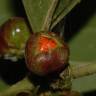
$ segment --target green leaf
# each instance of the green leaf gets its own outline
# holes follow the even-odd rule
[[[91,3],[91,1],[90,0],[88,1],[84,0],[87,2],[83,2],[81,7],[79,7],[81,11],[76,14],[74,13],[72,13],[76,15],[74,15],[74,19],[73,17],[71,21],[70,19],[71,24],[72,24],[71,28],[69,27],[71,31],[71,33],[72,33],[74,29],[73,27],[75,26],[76,29],[76,25],[78,26],[78,30],[75,30],[76,34],[71,38],[69,43],[70,49],[70,60],[78,62],[91,62],[96,64],[96,8],[94,3],[95,1]],[[90,95],[92,95],[88,93],[90,93],[90,91],[96,90],[96,74],[93,75],[83,77],[85,78],[80,78],[76,80],[74,80],[72,84],[73,84],[73,88],[74,90],[78,90],[80,92],[85,92]],[[74,63],[74,65],[79,65],[81,66],[85,64],[83,63]],[[89,6],[93,7],[91,11]],[[82,19],[80,18],[83,18],[83,21]],[[81,19],[82,20],[82,24],[81,21]],[[75,21],[78,20],[77,22]],[[82,25],[79,24],[81,23]],[[89,11],[90,9],[90,13]]]
[[[51,23],[51,19],[53,15],[53,13],[57,4],[58,0],[23,0],[24,7],[28,18],[30,24],[34,32],[38,32],[45,29],[49,29],[49,27]]]
[[[63,17],[64,18],[72,9],[72,8],[80,2],[80,0],[38,0],[40,1],[36,0],[35,1],[33,0],[23,0],[23,3],[26,13],[27,16],[32,29],[33,29],[33,32],[40,32],[41,30],[45,30],[52,29],[55,25],[56,27],[56,24],[60,22],[60,19],[61,21]],[[51,23],[51,27],[50,25]]]
[[[55,25],[56,27],[56,24],[60,22],[73,8],[79,3],[80,3],[80,0],[59,0],[58,6],[57,7],[55,11],[53,16],[52,21],[51,30]]]

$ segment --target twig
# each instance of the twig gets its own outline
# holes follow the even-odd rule
[[[78,62],[80,63],[76,62],[74,63],[78,64],[76,66],[72,64],[71,65],[71,74],[73,78],[73,79],[88,75],[92,75],[92,74],[96,73],[96,64],[94,63]],[[32,85],[32,81],[31,83],[30,81],[27,77],[17,83],[13,85],[2,93],[1,92],[0,96],[13,96],[14,94],[18,94],[19,92],[32,91],[33,89],[33,94],[35,89],[35,88],[33,84]],[[69,63],[73,63],[75,62],[71,62]]]
[[[20,92],[30,91],[34,90],[34,86],[32,84],[28,79],[26,76],[24,79],[13,85],[6,90],[2,93],[0,93],[0,96],[13,96],[14,94],[18,94]]]
[[[87,62],[89,63],[85,62],[76,62],[75,61],[76,65],[71,66],[71,72],[72,76],[74,79],[77,78],[85,76],[91,75],[96,73],[96,63],[92,62]],[[72,63],[73,63],[73,62],[72,61]]]

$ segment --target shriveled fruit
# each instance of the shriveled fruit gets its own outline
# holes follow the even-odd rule
[[[66,66],[67,63],[68,65],[69,53],[69,49],[67,45],[65,44],[63,40],[61,40],[58,36],[57,37],[55,33],[51,32],[39,32],[41,33],[36,33],[30,36],[30,37],[27,42],[25,52],[25,57],[27,66],[29,70],[35,74],[40,76],[44,76],[54,72],[60,70]]]
[[[30,32],[29,28],[25,20],[23,19],[25,18],[19,17],[14,17],[8,20],[1,26],[0,31],[0,55],[5,57],[5,59],[8,59],[15,60],[22,57],[24,55],[25,45],[28,38],[29,38]]]

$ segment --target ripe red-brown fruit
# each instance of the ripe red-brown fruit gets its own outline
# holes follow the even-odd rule
[[[25,54],[26,64],[29,70],[35,74],[40,76],[44,76],[54,72],[60,70],[65,67],[68,62],[69,56],[69,50],[67,45],[55,34],[51,32],[47,33],[48,32],[39,32],[41,33],[36,33],[32,35],[31,36],[28,40],[27,44],[26,45]]]
[[[1,26],[0,31],[0,55],[4,56],[6,60],[7,59],[10,59],[15,60],[17,57],[17,59],[22,57],[23,54],[24,56],[24,51],[26,42],[29,37],[30,33],[29,27],[27,25],[26,20],[25,22],[24,18],[20,17],[14,17],[10,19],[9,19]]]

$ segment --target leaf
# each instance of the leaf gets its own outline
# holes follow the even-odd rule
[[[55,20],[62,12],[68,5],[70,2],[70,0],[59,0],[58,4],[55,11],[53,16],[53,20]]]
[[[59,20],[63,20],[61,19],[63,18],[71,11],[69,10],[73,10],[71,9],[81,1],[79,0],[38,0],[40,1],[36,0],[35,1],[33,0],[23,0],[23,4],[28,18],[30,24],[34,32],[38,32],[42,30],[48,30],[49,28],[52,29],[55,25],[56,26],[57,23],[61,21]],[[51,24],[51,28],[50,28],[50,23]],[[57,4],[58,2],[58,6]]]
[[[51,27],[51,30],[55,25],[56,27],[56,24],[60,22],[73,8],[79,3],[80,3],[80,0],[60,0],[57,7],[53,16]]]
[[[51,19],[53,15],[53,13],[58,2],[58,0],[23,0],[24,7],[28,18],[30,24],[34,32],[38,32],[45,29],[49,29],[49,27],[51,23]]]

